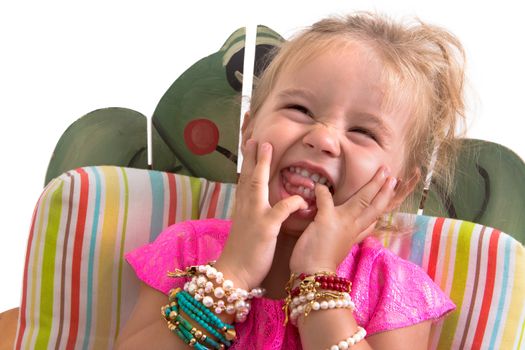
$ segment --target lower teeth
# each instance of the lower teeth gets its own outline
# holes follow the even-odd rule
[[[315,200],[315,198],[314,191],[308,188],[305,188],[302,186],[297,187],[290,184],[290,183],[286,182],[285,184],[285,188],[289,193],[298,195],[302,197],[307,200]]]

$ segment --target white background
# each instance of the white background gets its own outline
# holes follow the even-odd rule
[[[264,23],[286,37],[295,31],[327,15],[344,13],[354,10],[377,10],[399,18],[403,16],[417,16],[426,21],[448,28],[462,40],[468,55],[468,74],[472,91],[469,95],[469,136],[501,143],[525,158],[525,144],[522,140],[522,130],[525,71],[525,16],[519,1],[502,0],[485,5],[479,1],[440,0],[429,3],[419,0],[373,1],[311,1],[259,1],[252,5],[250,1],[191,1],[139,1],[17,1],[0,3],[0,110],[2,123],[0,129],[1,178],[0,223],[0,311],[19,306],[25,249],[33,208],[43,187],[46,168],[56,142],[67,127],[78,118],[95,109],[114,106],[131,108],[150,117],[162,95],[176,78],[195,61],[218,50],[228,36],[238,27]]]

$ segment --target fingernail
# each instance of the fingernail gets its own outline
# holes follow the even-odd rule
[[[397,183],[397,179],[393,177],[389,179],[389,184],[388,184],[391,189],[394,189],[395,188]]]
[[[268,143],[266,142],[262,144],[261,147],[262,150],[266,151],[270,150],[271,145]]]
[[[383,167],[382,172],[382,174],[381,174],[383,178],[385,178],[389,176],[390,175],[390,171],[389,168],[385,167]]]

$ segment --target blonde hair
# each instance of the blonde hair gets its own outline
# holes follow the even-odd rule
[[[344,47],[345,43],[358,42],[368,46],[384,65],[383,80],[387,88],[383,108],[394,108],[401,104],[408,105],[411,116],[410,132],[406,132],[405,163],[405,177],[418,167],[423,175],[427,172],[434,150],[438,149],[436,162],[433,168],[434,179],[438,179],[445,190],[452,191],[452,178],[457,151],[457,134],[464,125],[465,110],[463,96],[465,55],[463,47],[456,37],[442,28],[416,20],[408,22],[398,22],[380,14],[361,12],[343,17],[334,17],[321,20],[280,46],[269,58],[271,62],[257,81],[251,100],[251,114],[255,116],[272,89],[281,71],[298,64],[323,51]],[[414,208],[417,197],[413,198],[403,209]]]

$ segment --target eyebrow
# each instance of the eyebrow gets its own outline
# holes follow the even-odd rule
[[[360,112],[355,114],[359,122],[360,121],[367,122],[372,124],[387,134],[390,135],[392,134],[392,130],[384,123],[383,119],[379,117],[374,114],[372,114],[365,112]]]
[[[307,90],[298,88],[290,88],[279,92],[277,95],[278,98],[295,97],[301,97],[309,100],[315,97],[315,94]]]

